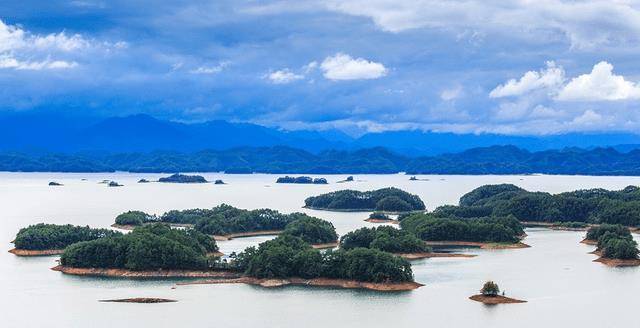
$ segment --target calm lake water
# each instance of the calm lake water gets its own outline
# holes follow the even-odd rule
[[[532,248],[512,250],[463,250],[478,257],[457,259],[430,259],[413,262],[415,280],[426,285],[416,291],[389,294],[348,290],[294,287],[270,289],[244,285],[211,285],[175,286],[175,280],[148,281],[67,276],[50,270],[58,257],[20,258],[4,251],[0,253],[1,327],[358,327],[628,327],[637,326],[637,309],[640,292],[640,268],[612,268],[593,262],[592,247],[579,243],[584,233],[529,229],[525,241]],[[134,209],[159,214],[167,210],[214,206],[224,202],[237,207],[250,209],[268,207],[284,212],[303,211],[332,222],[340,234],[365,226],[376,225],[363,222],[369,213],[336,213],[301,209],[305,197],[346,188],[365,190],[394,186],[419,195],[430,209],[443,204],[455,204],[461,195],[483,184],[512,183],[533,191],[559,192],[592,187],[620,189],[628,185],[640,185],[639,177],[534,176],[419,176],[430,181],[409,181],[405,175],[360,175],[353,183],[335,184],[347,176],[327,176],[329,185],[276,185],[274,175],[237,175],[203,174],[208,180],[223,179],[228,185],[200,184],[185,185],[152,183],[136,184],[138,179],[156,180],[163,175],[118,173],[106,174],[0,173],[0,238],[6,251],[13,246],[9,243],[19,228],[39,222],[72,224],[108,227],[118,213]],[[488,279],[496,280],[509,296],[530,301],[524,304],[485,306],[467,299]],[[127,298],[132,297],[156,297],[178,299],[178,303],[156,304],[133,304],[99,303],[99,299]],[[265,241],[270,237],[239,239],[217,243],[225,254]],[[110,178],[125,186],[111,189],[97,182]],[[49,180],[63,183],[64,187],[48,187]]]

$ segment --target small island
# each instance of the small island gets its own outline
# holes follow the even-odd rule
[[[140,303],[145,304],[160,303],[164,303],[177,302],[177,300],[168,299],[160,298],[126,298],[124,299],[99,300],[99,302],[105,302],[126,303]]]
[[[492,281],[487,281],[483,286],[479,294],[469,297],[469,299],[486,304],[487,305],[507,304],[526,303],[527,301],[520,300],[511,298],[504,296],[504,292],[501,296],[500,294],[500,290],[497,284]]]
[[[149,183],[150,181],[146,179],[142,178],[143,179],[138,180],[138,183]]]
[[[489,217],[458,219],[459,218],[442,218],[436,217],[431,214],[415,214],[403,217],[400,221],[400,228],[414,234],[419,238],[425,241],[427,245],[434,246],[461,246],[478,247],[486,249],[502,249],[525,248],[529,246],[519,241],[525,234],[521,223],[513,217]]]
[[[392,223],[397,224],[400,222],[389,217],[386,213],[380,212],[374,212],[369,215],[369,217],[364,221],[371,223]]]
[[[603,225],[591,227],[587,232],[586,238],[581,242],[591,245],[596,245],[597,249],[593,253],[601,257],[593,261],[602,263],[608,266],[616,267],[633,266],[640,266],[639,252],[637,243],[634,241],[629,228],[619,225],[609,225],[605,224]]]
[[[36,256],[57,255],[62,254],[65,248],[70,245],[78,242],[87,241],[118,235],[120,233],[107,229],[92,229],[87,226],[59,225],[40,223],[19,230],[14,241],[15,248],[9,251],[14,254],[20,256]]]
[[[345,180],[341,180],[336,183],[341,183],[352,182],[354,181],[354,177],[352,176],[348,176]]]
[[[216,180],[215,180],[214,184],[219,185],[227,184],[222,180],[218,179]]]
[[[128,211],[117,216],[114,223],[111,227],[128,230],[132,230],[134,227],[149,223],[157,222],[160,220],[156,216],[147,214],[147,213],[140,211]]]
[[[106,185],[109,187],[119,187],[124,186],[115,181],[111,181]]]
[[[52,181],[47,184],[50,186],[63,186],[63,184],[53,181]]]
[[[216,262],[215,258],[220,256],[216,242],[209,237],[193,229],[173,229],[167,225],[156,223],[136,228],[128,234],[117,234],[94,240],[75,243],[67,247],[62,254],[60,260],[60,265],[52,269],[69,274],[99,276],[134,277],[217,277],[223,276],[236,277],[238,274],[213,271],[210,267]]]
[[[194,282],[196,284],[242,283],[258,285],[264,287],[279,287],[287,285],[318,286],[367,289],[379,291],[404,291],[416,289],[423,285],[414,282],[410,263],[406,260],[388,253],[373,249],[359,248],[348,250],[329,250],[325,252],[321,252],[313,248],[301,239],[290,235],[283,235],[262,243],[257,247],[250,247],[241,253],[236,255],[230,265],[236,270],[243,272],[243,277],[236,279],[216,279]]]
[[[394,213],[416,211],[425,211],[425,206],[421,199],[417,196],[396,188],[385,188],[377,190],[364,192],[353,190],[342,190],[316,196],[310,197],[305,200],[305,207],[313,209],[337,211],[377,211]]]
[[[159,182],[166,183],[205,183],[209,182],[203,177],[198,175],[186,175],[178,173],[176,173],[172,175],[167,177],[163,177],[158,180]]]
[[[326,179],[324,178],[313,178],[306,176],[294,177],[288,176],[284,176],[286,177],[279,177],[276,181],[276,183],[291,184],[326,184],[328,183]]]
[[[333,248],[338,246],[338,236],[334,227],[333,224],[327,221],[301,213],[293,213],[294,218],[292,222],[288,223],[285,227],[283,234],[285,234],[297,237],[310,244],[317,249]]]

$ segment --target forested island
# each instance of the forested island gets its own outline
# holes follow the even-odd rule
[[[437,208],[434,212],[434,216],[463,218],[470,217],[493,216],[512,216],[523,222],[540,222],[553,223],[559,227],[563,225],[577,227],[580,223],[603,224],[620,224],[633,227],[640,226],[640,188],[635,186],[629,186],[621,190],[613,191],[602,189],[593,189],[579,190],[557,194],[552,194],[544,192],[530,192],[511,184],[484,185],[464,195],[460,199],[459,206],[445,206]]]
[[[491,281],[487,281],[480,290],[480,294],[474,295],[468,298],[469,299],[489,305],[503,304],[526,303],[526,301],[511,298],[504,296],[504,292],[500,296],[500,288],[495,282]]]
[[[285,176],[283,177],[279,177],[276,181],[276,183],[287,184],[326,184],[328,183],[326,179],[324,178],[312,178],[308,176],[303,176],[295,177],[289,176]]]
[[[186,175],[178,173],[176,173],[172,175],[167,177],[163,177],[158,180],[159,182],[168,183],[205,183],[209,182],[203,177],[198,175]]]
[[[328,286],[346,288],[361,288],[385,291],[411,290],[422,286],[414,281],[410,263],[403,259],[388,253],[373,249],[359,248],[348,250],[329,250],[325,252],[321,252],[313,248],[300,238],[285,234],[274,239],[262,243],[257,247],[250,247],[236,256],[230,265],[243,273],[244,277],[237,279],[222,279],[206,281],[200,283],[245,283],[271,287],[294,284],[309,286]]]
[[[634,241],[629,229],[621,225],[617,225],[603,224],[603,225],[591,227],[587,232],[586,237],[583,243],[589,244],[598,246],[594,254],[601,256],[601,258],[594,260],[610,266],[636,266],[640,265],[640,260],[638,256],[639,252],[637,243]]]
[[[512,146],[493,146],[472,149],[459,153],[420,157],[407,157],[379,147],[352,151],[326,150],[316,154],[288,147],[270,147],[256,148],[246,147],[223,150],[205,150],[188,153],[154,151],[147,153],[124,153],[112,154],[99,152],[75,154],[34,154],[10,152],[0,153],[0,171],[47,172],[113,172],[118,171],[159,173],[176,171],[189,172],[224,172],[228,174],[250,174],[254,172],[281,174],[296,172],[303,174],[385,174],[403,172],[410,174],[530,174],[534,173],[553,174],[612,175],[640,175],[640,149],[622,153],[612,148],[580,149],[576,148],[531,152]]]
[[[477,246],[483,248],[522,248],[528,246],[520,242],[521,238],[525,235],[522,224],[512,216],[504,217],[478,217],[456,218],[446,218],[434,216],[433,213],[426,214],[422,213],[418,213],[406,216],[400,218],[400,227],[404,230],[427,242],[428,245],[436,246],[443,245]]]
[[[369,217],[364,221],[372,223],[396,223],[398,222],[390,217],[390,216],[383,212],[374,212],[369,215]]]
[[[128,229],[156,222],[160,222],[171,225],[192,227],[203,234],[214,236],[217,240],[227,240],[244,236],[273,235],[284,233],[299,237],[312,244],[322,247],[335,246],[338,238],[333,225],[329,222],[301,213],[284,214],[274,210],[268,209],[244,210],[226,204],[222,204],[210,209],[171,210],[158,217],[150,215],[140,211],[131,211],[120,214],[116,219],[115,227]]]
[[[77,242],[96,240],[102,238],[120,235],[120,233],[107,229],[94,229],[87,226],[59,225],[39,223],[19,230],[13,242],[16,247],[9,251],[15,255],[24,256],[55,255],[61,254],[66,247]]]
[[[392,212],[400,212],[421,211],[425,210],[425,206],[421,199],[416,195],[411,194],[397,188],[390,187],[376,190],[363,192],[354,190],[341,190],[307,198],[305,201],[305,207],[313,209],[341,211],[369,211]]]

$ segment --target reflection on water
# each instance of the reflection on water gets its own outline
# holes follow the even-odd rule
[[[411,292],[386,294],[366,291],[295,287],[271,289],[242,285],[203,285],[175,286],[176,280],[145,280],[111,279],[67,276],[47,269],[55,265],[56,257],[21,258],[0,251],[0,292],[2,296],[2,327],[112,327],[116,326],[159,327],[223,326],[228,327],[356,327],[422,327],[429,325],[436,327],[535,327],[545,326],[618,327],[634,326],[639,289],[640,268],[610,268],[592,261],[595,257],[587,253],[594,248],[580,243],[583,233],[554,231],[531,227],[525,242],[532,248],[511,250],[449,249],[479,255],[474,258],[446,258],[426,259],[413,262],[414,278],[427,286]],[[363,190],[395,186],[420,195],[430,209],[443,204],[454,204],[462,194],[486,183],[513,183],[530,190],[556,192],[595,187],[620,189],[630,184],[640,184],[640,178],[626,177],[537,176],[418,176],[424,181],[409,181],[405,175],[358,175],[355,182],[334,184],[347,176],[328,176],[329,185],[276,185],[274,175],[239,175],[203,174],[208,180],[223,179],[228,185],[137,184],[138,179],[158,180],[159,174],[116,174],[0,173],[0,200],[2,207],[0,235],[7,250],[18,228],[37,222],[68,223],[105,227],[110,225],[117,214],[133,208],[161,215],[166,210],[213,206],[224,203],[247,209],[267,207],[286,212],[301,211],[332,221],[340,234],[365,226],[376,226],[364,221],[369,213],[337,213],[301,209],[304,199],[309,196],[343,188]],[[468,300],[487,279],[494,279],[511,296],[530,301],[525,304],[487,306]],[[155,304],[100,303],[96,300],[130,297],[156,297],[178,299],[177,303]],[[221,251],[227,254],[272,238],[262,236],[219,242]],[[109,188],[97,182],[114,179],[125,186],[118,188]],[[48,182],[53,180],[63,183],[64,187],[48,187]]]

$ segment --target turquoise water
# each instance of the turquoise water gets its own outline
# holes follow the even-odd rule
[[[640,268],[610,268],[591,261],[596,258],[588,253],[594,248],[579,243],[584,233],[528,229],[526,241],[532,248],[512,250],[462,250],[479,256],[474,258],[430,259],[413,262],[415,280],[426,285],[415,291],[390,294],[350,290],[292,287],[271,289],[242,285],[205,285],[175,286],[175,280],[151,281],[67,276],[50,270],[58,257],[21,258],[0,251],[0,292],[2,296],[0,327],[214,327],[425,327],[539,327],[544,326],[619,327],[634,326],[637,321],[635,311],[640,290]],[[0,173],[0,202],[2,209],[0,236],[6,250],[11,248],[10,241],[20,227],[39,222],[80,224],[107,228],[119,212],[135,209],[160,214],[166,210],[214,206],[223,202],[242,208],[274,208],[283,212],[302,211],[332,221],[340,234],[364,226],[375,226],[363,221],[369,213],[336,213],[301,209],[303,201],[308,196],[344,188],[364,190],[394,186],[420,195],[430,209],[443,204],[455,204],[461,195],[478,186],[489,183],[514,183],[527,189],[554,192],[596,187],[619,189],[630,184],[640,184],[640,177],[538,176],[420,176],[430,181],[409,182],[405,175],[357,175],[355,183],[335,184],[346,176],[327,176],[330,185],[275,185],[275,175],[239,175],[203,174],[210,180],[222,178],[228,185],[136,184],[139,178],[156,179],[163,175],[118,173],[107,174]],[[512,297],[528,300],[525,304],[487,306],[468,300],[487,279],[494,279]],[[131,297],[157,297],[177,299],[178,303],[156,304],[133,304],[99,303],[99,299],[126,298]],[[271,238],[255,237],[219,242],[221,251],[228,254]],[[125,186],[117,188],[109,188],[97,182],[112,178]],[[64,187],[48,187],[48,181],[62,182]]]

